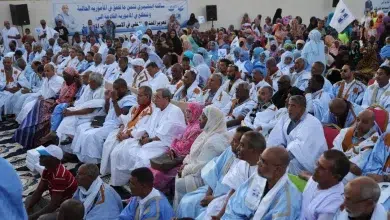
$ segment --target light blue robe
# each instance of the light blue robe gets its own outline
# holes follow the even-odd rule
[[[218,157],[216,157],[208,163],[202,171],[201,175],[205,185],[199,188],[195,191],[189,193],[184,196],[181,201],[177,209],[177,217],[182,218],[186,217],[191,218],[195,218],[207,208],[201,206],[200,202],[205,196],[209,186],[213,191],[213,196],[218,197],[227,193],[231,188],[221,183],[225,175],[229,170],[234,161],[235,156],[230,147],[229,147]]]
[[[2,177],[0,183],[0,215],[1,219],[14,220],[28,220],[27,214],[22,200],[22,193],[23,191],[22,184],[16,172],[12,166],[6,159],[0,158],[0,168],[2,172]]]
[[[338,82],[333,85],[333,95],[334,97],[343,98],[353,103],[360,105],[362,102],[365,90],[366,90],[366,86],[362,83],[359,81],[355,80],[352,85],[348,88],[345,87],[346,83],[343,81]],[[342,86],[343,85],[344,85],[344,89],[345,95],[340,94],[340,96],[338,96],[340,89]]]
[[[87,212],[85,220],[117,220],[123,208],[121,198],[118,194],[112,187],[107,184],[104,184],[104,191],[100,190],[94,203],[90,209],[85,212]],[[77,200],[80,200],[79,196],[78,196],[80,188],[75,193],[73,198]],[[102,192],[104,192],[104,194],[102,197]]]
[[[87,63],[89,62],[85,60],[83,60],[77,64],[76,69],[79,73],[83,72],[90,66],[91,66],[92,61],[91,63]]]
[[[323,90],[329,94],[330,98],[332,98],[333,100],[334,96],[333,89],[333,85],[331,83],[328,79],[324,77],[324,80],[325,82],[323,86]],[[308,87],[308,81],[306,81],[303,87],[306,88]]]
[[[287,181],[276,194],[273,198],[271,203],[269,207],[263,216],[262,220],[294,220],[299,218],[301,210],[301,206],[302,196],[296,186],[288,180]],[[260,192],[254,189],[258,188],[252,188],[252,184],[256,184],[255,183],[256,178],[259,178],[257,173],[255,173],[242,185],[239,188],[232,196],[229,201],[227,205],[225,213],[221,219],[224,220],[230,220],[249,219],[253,218],[258,206],[251,208],[247,205],[249,204],[246,199],[248,193],[251,193],[253,198],[260,204],[262,197],[263,192]]]
[[[351,103],[352,105],[352,109],[350,109],[348,113],[347,118],[343,127],[340,128],[346,128],[351,126],[354,124],[356,117],[360,112],[364,110],[361,106],[353,103]],[[322,118],[322,123],[327,124],[336,124],[337,126],[337,120],[335,116],[329,111],[327,111],[324,115],[323,120]]]
[[[321,121],[324,116],[328,111],[329,113],[329,104],[331,100],[330,94],[323,90],[320,90],[316,92],[311,94],[307,94],[305,95],[307,103],[307,110],[308,112],[313,114],[317,119]]]
[[[152,198],[145,203],[144,210],[141,214],[139,208],[138,210],[140,198],[136,197],[132,198],[129,203],[122,212],[119,217],[119,220],[171,220],[171,218],[175,216],[172,208],[165,196],[161,194],[161,196]]]
[[[388,132],[383,134],[382,134],[380,138],[376,143],[371,153],[362,169],[363,175],[373,174],[382,175],[390,175],[390,167],[385,167],[387,161],[388,161],[390,154],[390,146],[386,145],[384,140],[387,138],[388,140],[390,133]],[[386,211],[390,211],[390,198],[389,198],[384,202],[381,204],[385,207]]]

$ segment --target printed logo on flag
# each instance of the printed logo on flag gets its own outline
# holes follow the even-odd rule
[[[338,23],[340,24],[344,22],[349,16],[349,15],[346,11],[346,9],[342,9],[341,12],[341,14],[339,18],[338,19]]]

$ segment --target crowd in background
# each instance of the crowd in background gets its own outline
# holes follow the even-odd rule
[[[113,219],[296,219],[307,220],[386,219],[390,208],[390,146],[388,130],[390,103],[390,16],[381,11],[367,11],[362,19],[354,21],[340,33],[330,26],[334,12],[323,18],[312,17],[306,26],[299,16],[284,15],[279,7],[272,18],[258,15],[252,20],[248,14],[243,15],[241,25],[201,30],[195,15],[191,14],[185,26],[181,27],[174,15],[170,16],[166,31],[153,31],[146,24],[136,33],[124,34],[116,33],[116,25],[109,19],[102,28],[97,28],[89,19],[88,26],[70,36],[63,19],[55,18],[56,28],[49,27],[42,19],[34,37],[28,28],[23,36],[6,20],[2,31],[3,55],[0,67],[0,107],[3,120],[14,120],[19,124],[12,139],[27,151],[26,164],[31,171],[42,171],[38,188],[22,203],[20,182],[9,165],[2,158],[1,163],[14,190],[0,207],[0,216],[12,216],[8,219]],[[115,190],[126,185],[130,186],[131,196],[124,204]],[[76,174],[66,169],[62,163],[71,161],[79,163]],[[100,176],[109,176],[110,182],[106,184]],[[48,189],[51,199],[42,196]]]

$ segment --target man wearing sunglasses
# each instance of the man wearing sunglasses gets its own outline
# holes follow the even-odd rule
[[[333,90],[334,94],[333,95],[338,98],[342,98],[347,100],[353,103],[359,104],[360,105],[361,104],[366,87],[363,83],[355,79],[354,74],[354,73],[349,65],[344,65],[341,70],[340,73],[341,73],[341,77],[343,80],[338,82],[333,85]]]

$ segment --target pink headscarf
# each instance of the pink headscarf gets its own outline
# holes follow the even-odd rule
[[[172,150],[176,153],[177,156],[184,157],[188,154],[189,154],[190,150],[191,147],[196,138],[199,136],[202,131],[200,127],[200,124],[199,119],[202,113],[204,106],[198,103],[194,102],[188,104],[188,109],[191,113],[191,115],[187,122],[187,127],[182,137],[174,140],[171,146]]]
[[[65,72],[70,75],[73,76],[79,75],[78,71],[76,69],[72,67],[67,67],[64,69],[64,73]]]

